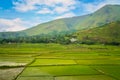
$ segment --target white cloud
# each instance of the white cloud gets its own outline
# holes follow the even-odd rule
[[[73,13],[71,11],[70,13],[66,13],[62,15],[55,18],[56,19],[65,18],[77,16]]]
[[[18,0],[18,2],[13,1],[15,2],[12,3],[16,6],[14,8],[18,11],[23,12],[27,12],[29,10],[33,10],[37,8],[33,5],[35,4],[39,1],[37,0]]]
[[[72,6],[69,7],[67,6],[59,6],[55,8],[54,11],[54,12],[58,12],[56,13],[60,14],[71,11],[72,10],[76,8]]]
[[[41,14],[52,14],[54,12],[52,11],[51,10],[47,8],[44,8],[36,13]]]
[[[27,28],[25,25],[26,25],[26,22],[23,21],[19,18],[15,18],[17,19],[11,19],[13,20],[7,19],[0,19],[0,31],[16,31],[23,30]]]
[[[62,13],[72,10],[70,9],[75,9],[75,5],[77,4],[77,0],[20,0],[16,2],[16,1],[13,2],[14,6],[14,10],[15,9],[18,11],[22,12],[26,12],[32,10],[38,10],[37,13],[43,14],[43,13],[47,14],[45,13],[57,12],[58,13]],[[54,9],[52,11],[47,9],[41,9],[40,6],[46,6],[47,8],[51,7]],[[44,11],[46,12],[43,12]]]
[[[14,10],[15,9],[18,11],[22,12],[26,12],[32,10],[36,10],[37,12],[35,13],[44,14],[62,14],[70,11],[73,10],[78,7],[82,8],[87,14],[87,12],[90,13],[95,11],[107,4],[120,4],[120,0],[99,0],[95,2],[88,3],[84,3],[80,0],[17,0],[19,1],[14,0],[13,2],[14,6]],[[51,8],[53,9],[48,9]],[[42,8],[43,6],[43,10]]]
[[[66,7],[62,8],[64,7],[57,7],[53,10],[58,13],[63,13],[68,11],[70,10]]]

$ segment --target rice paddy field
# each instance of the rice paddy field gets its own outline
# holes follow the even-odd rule
[[[102,45],[93,45],[73,44],[67,45],[55,44],[0,44],[0,80],[120,80],[120,46]]]

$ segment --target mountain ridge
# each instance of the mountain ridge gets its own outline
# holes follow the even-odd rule
[[[35,35],[44,34],[48,34],[55,31],[59,32],[63,31],[78,30],[86,29],[97,27],[103,25],[107,23],[111,23],[109,22],[120,20],[120,5],[106,5],[95,12],[87,15],[73,17],[69,18],[65,18],[59,19],[45,23],[43,23],[29,29],[22,31],[20,32],[23,32],[30,36]]]

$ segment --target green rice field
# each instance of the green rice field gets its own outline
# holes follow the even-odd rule
[[[0,44],[0,80],[120,80],[120,46],[102,45],[94,45],[74,44],[66,45],[56,44]]]

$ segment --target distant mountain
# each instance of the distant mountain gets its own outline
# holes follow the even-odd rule
[[[97,43],[101,43],[110,44],[108,43],[113,44],[120,44],[120,21],[115,21],[117,22],[112,22],[108,24],[104,25],[103,26],[90,29],[86,30],[78,31],[75,33],[74,32],[74,36],[76,36],[79,41],[79,42],[86,43],[93,43],[91,42],[95,43],[99,42]]]
[[[107,5],[103,7],[97,11],[91,14],[86,15],[82,16],[75,17],[69,18],[65,18],[56,20],[41,24],[38,25],[29,29],[22,31],[23,32],[27,35],[32,36],[32,35],[47,34],[53,32],[69,31],[76,30],[80,30],[92,28],[104,25],[104,24],[109,23],[115,21],[119,21],[120,19],[120,5]]]
[[[86,15],[82,16],[78,16],[70,18],[57,19],[57,20],[52,21],[40,24],[36,26],[22,31],[14,32],[0,32],[0,39],[3,38],[14,38],[24,36],[24,37],[28,36],[32,36],[46,34],[51,34],[49,33],[55,34],[59,34],[59,32],[63,34],[66,33],[64,34],[68,33],[67,34],[70,32],[74,32],[76,31],[89,29],[101,26],[107,24],[111,22],[118,21],[120,21],[120,5],[107,5],[105,6],[93,13]]]

